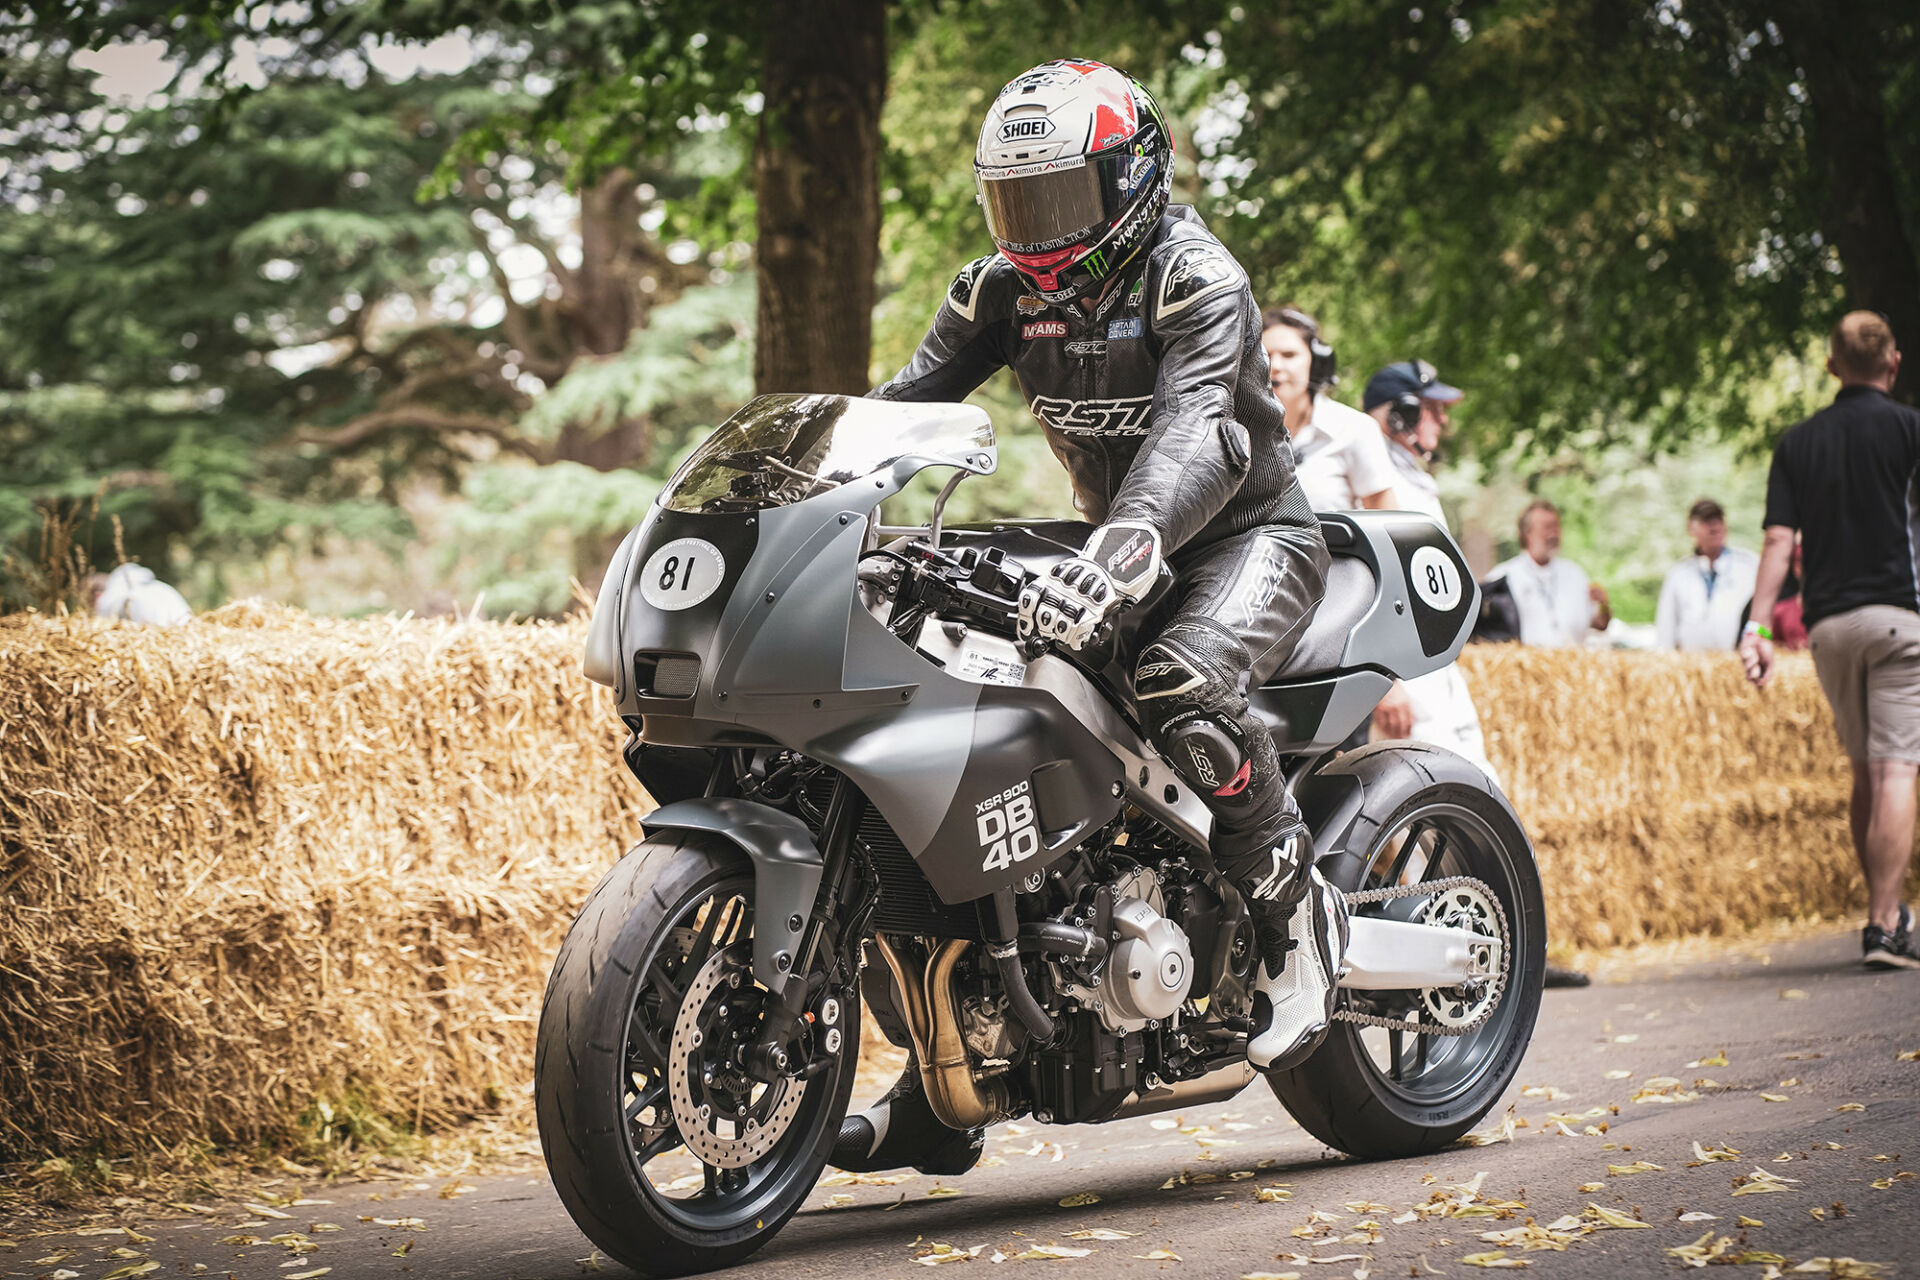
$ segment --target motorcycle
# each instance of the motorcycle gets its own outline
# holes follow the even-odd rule
[[[834,1150],[854,1084],[863,1002],[892,1044],[912,1048],[932,1110],[960,1130],[1024,1116],[1049,1124],[1097,1123],[1231,1099],[1259,1075],[1246,1059],[1255,941],[1244,902],[1210,863],[1210,811],[1147,741],[1130,695],[1130,660],[1171,586],[1169,579],[1079,654],[1019,640],[1014,623],[1021,586],[1084,545],[1086,525],[1044,520],[943,527],[944,504],[962,479],[994,474],[996,443],[985,412],[962,404],[900,404],[826,395],[767,395],[748,403],[690,455],[615,554],[591,620],[584,671],[612,690],[630,735],[623,759],[660,806],[643,819],[647,836],[606,874],[572,925],[553,966],[537,1035],[536,1096],[542,1147],[558,1193],[580,1228],[605,1254],[646,1275],[679,1275],[736,1263],[764,1245],[801,1206]],[[1484,772],[1442,749],[1399,741],[1337,752],[1393,683],[1451,662],[1477,617],[1478,592],[1457,545],[1424,515],[1361,511],[1322,519],[1332,561],[1324,600],[1292,657],[1251,698],[1271,726],[1324,876],[1346,894],[1353,923],[1335,1024],[1314,1055],[1266,1082],[1307,1132],[1356,1157],[1430,1153],[1468,1131],[1496,1102],[1519,1069],[1540,1003],[1546,933],[1530,840]],[[930,467],[954,469],[925,528],[879,525],[879,504]],[[699,1175],[650,1175],[654,1161],[685,1148]]]

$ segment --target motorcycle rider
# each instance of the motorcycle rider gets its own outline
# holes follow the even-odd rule
[[[1248,705],[1247,690],[1288,658],[1321,599],[1329,557],[1317,521],[1298,482],[1281,408],[1271,395],[1259,314],[1244,271],[1188,206],[1169,206],[1173,145],[1164,116],[1146,89],[1117,69],[1084,59],[1040,65],[1008,82],[988,110],[973,165],[995,253],[963,266],[913,359],[872,396],[907,401],[961,401],[1002,365],[1011,368],[1074,488],[1076,506],[1098,527],[1081,552],[1026,588],[1019,603],[1018,631],[1079,650],[1153,585],[1163,560],[1177,572],[1169,621],[1144,638],[1133,676],[1137,707],[1155,745],[1213,811],[1212,859],[1248,902],[1260,951],[1248,1058],[1262,1070],[1291,1067],[1317,1047],[1330,1020],[1347,931],[1344,900],[1313,870],[1310,839],[1283,781],[1267,727]],[[913,1165],[929,1173],[963,1172],[978,1158],[982,1134],[950,1130],[931,1115],[914,1064],[875,1108],[846,1120],[831,1162],[858,1172]]]

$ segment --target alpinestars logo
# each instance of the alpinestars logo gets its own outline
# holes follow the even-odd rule
[[[1288,837],[1284,844],[1274,846],[1270,853],[1272,862],[1269,873],[1252,888],[1250,896],[1262,900],[1276,900],[1283,887],[1290,883],[1299,866],[1297,849],[1299,837],[1295,835]]]
[[[1147,434],[1153,401],[1151,396],[1112,399],[1074,400],[1041,396],[1030,401],[1030,411],[1049,428],[1067,435],[1100,436],[1143,436]]]

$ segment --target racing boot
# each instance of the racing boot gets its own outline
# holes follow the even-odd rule
[[[1252,1033],[1248,1045],[1248,1059],[1259,1071],[1286,1070],[1305,1060],[1322,1042],[1331,1023],[1349,930],[1344,898],[1310,863],[1292,907],[1261,901],[1250,902],[1260,959],[1253,981]]]
[[[845,1117],[828,1163],[848,1172],[874,1172],[909,1167],[927,1175],[954,1176],[967,1172],[978,1162],[984,1147],[984,1129],[958,1130],[948,1127],[934,1115],[926,1096],[911,1049],[905,1070],[887,1094],[866,1111]]]

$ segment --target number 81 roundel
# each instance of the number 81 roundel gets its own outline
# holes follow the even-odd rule
[[[703,539],[681,538],[666,543],[651,554],[638,575],[642,598],[657,610],[672,611],[686,609],[707,599],[721,584],[725,571],[725,560],[718,548]]]

